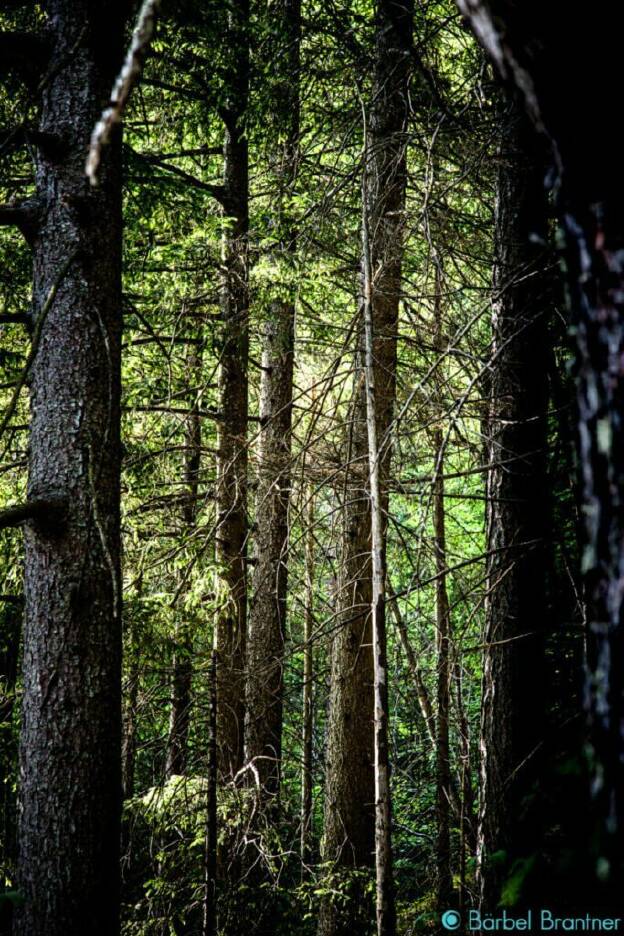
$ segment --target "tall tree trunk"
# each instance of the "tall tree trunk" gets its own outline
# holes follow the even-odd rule
[[[139,685],[139,653],[135,633],[136,626],[133,622],[127,625],[126,636],[127,642],[124,646],[124,655],[128,668],[127,684],[123,691],[124,700],[122,724],[122,796],[125,801],[133,796],[135,779],[136,736],[137,722],[137,709]]]
[[[547,625],[545,548],[547,508],[545,499],[548,389],[547,370],[548,335],[542,269],[545,252],[530,239],[539,226],[543,211],[543,170],[536,163],[527,119],[511,101],[500,108],[502,134],[495,221],[495,256],[490,409],[487,425],[490,469],[487,480],[487,591],[481,734],[481,794],[478,839],[478,872],[482,904],[489,910],[497,905],[502,884],[516,859],[527,861],[540,849],[536,782],[545,727],[544,672],[545,634]]]
[[[440,910],[447,909],[452,893],[450,830],[450,795],[451,781],[449,727],[450,703],[450,612],[446,582],[446,546],[444,490],[444,437],[441,429],[435,429],[434,446],[436,453],[434,490],[433,496],[435,557],[436,563],[436,634],[437,668],[436,761],[437,837],[436,849],[437,869],[437,903]]]
[[[473,822],[473,801],[474,797],[471,773],[470,733],[468,720],[463,701],[461,658],[455,660],[453,668],[453,676],[456,692],[457,717],[459,734],[459,766],[460,808],[458,817],[459,833],[459,893],[458,905],[460,913],[464,912],[468,898],[467,875],[467,857],[474,855],[475,832]]]
[[[204,859],[204,897],[202,931],[202,936],[214,936],[217,932],[217,855],[218,845],[217,834],[218,830],[217,821],[217,682],[216,652],[211,653],[209,680],[209,708],[207,774],[206,821]]]
[[[438,909],[443,912],[449,905],[452,893],[451,849],[450,842],[450,813],[451,781],[449,725],[450,707],[450,650],[451,630],[450,609],[447,588],[446,528],[444,475],[445,463],[445,434],[440,426],[434,430],[434,450],[435,454],[433,500],[434,549],[436,573],[435,589],[436,601],[437,712],[436,717],[436,783],[437,827],[436,857],[437,865],[437,899]],[[442,291],[443,280],[441,260],[434,251],[433,260],[435,271],[435,302],[434,347],[438,357],[443,354]]]
[[[381,474],[383,452],[379,444],[378,429],[378,399],[376,394],[373,300],[373,275],[368,212],[368,188],[367,163],[365,162],[363,185],[363,298],[365,361],[366,415],[369,471],[368,484],[370,498],[372,587],[371,600],[374,702],[375,844],[376,889],[376,915],[378,936],[394,936],[396,929],[396,914],[394,898],[392,844],[392,814],[388,728],[388,686],[386,620],[386,517],[388,497]],[[367,138],[365,134],[365,161],[368,157]],[[387,459],[384,466],[387,474],[388,463]]]
[[[233,0],[229,10],[227,39],[229,58],[226,77],[227,98],[223,114],[225,126],[224,163],[224,231],[222,243],[223,282],[221,296],[223,338],[219,379],[220,417],[218,435],[218,458],[216,559],[219,566],[218,589],[220,604],[215,623],[215,649],[217,653],[217,724],[219,773],[222,778],[232,777],[242,765],[245,700],[244,676],[247,618],[247,542],[248,532],[247,501],[248,345],[248,289],[249,267],[248,238],[248,145],[245,123],[248,105],[249,63],[249,0]]]
[[[624,555],[624,433],[621,425],[624,408],[624,189],[619,154],[612,144],[613,93],[620,80],[621,34],[617,12],[606,0],[601,0],[590,9],[575,8],[563,18],[560,9],[529,0],[520,6],[505,0],[460,0],[459,4],[503,75],[518,87],[533,121],[551,143],[553,164],[558,175],[557,204],[564,251],[564,279],[572,312],[577,345],[578,463],[580,467],[585,541],[582,565],[587,603],[586,698],[589,724],[591,828],[587,850],[591,864],[589,871],[603,897],[618,905],[624,868],[624,735],[624,593],[621,586]]]
[[[436,718],[429,694],[403,619],[395,596],[390,585],[388,585],[390,605],[411,676],[413,680],[425,729],[433,751],[436,751]],[[474,852],[476,841],[476,818],[474,814],[470,775],[465,778],[463,767],[459,774],[451,776],[450,796],[454,815],[459,824],[464,816],[465,837],[468,851]],[[462,711],[460,722],[465,726],[465,715]],[[462,737],[468,738],[467,725],[466,730]],[[467,782],[468,796],[463,782]],[[456,684],[460,681],[458,676]]]
[[[303,664],[302,747],[301,831],[301,843],[300,848],[303,874],[312,857],[313,761],[314,699],[313,687],[314,671],[313,634],[314,612],[314,528],[315,502],[312,483],[307,490],[308,501],[306,515],[307,527],[305,545],[305,599],[303,645],[304,660]]]
[[[121,593],[119,536],[121,272],[121,196],[120,141],[118,135],[104,155],[99,188],[90,189],[85,176],[85,157],[92,129],[109,97],[123,37],[123,2],[50,0],[45,5],[50,56],[41,102],[39,129],[45,135],[35,153],[39,223],[32,237],[34,256],[33,313],[40,316],[52,286],[58,287],[41,328],[30,384],[31,417],[28,498],[49,498],[62,504],[53,521],[32,521],[26,526],[24,672],[20,758],[19,887],[25,899],[14,926],[17,936],[111,936],[119,931]]]
[[[193,666],[193,636],[188,620],[182,619],[177,622],[175,633],[176,644],[173,663],[170,718],[166,770],[167,777],[185,774],[187,767],[187,752],[190,721]],[[185,436],[184,467],[184,479],[187,496],[181,512],[186,536],[191,536],[196,525],[199,491],[199,479],[201,463],[201,419],[199,408],[202,374],[202,351],[199,345],[191,344],[187,360],[187,372],[191,390]]]
[[[271,6],[271,23],[277,38],[273,62],[274,80],[272,91],[275,172],[277,183],[277,208],[278,242],[274,262],[283,268],[284,282],[278,282],[278,294],[270,303],[269,314],[264,326],[260,406],[260,441],[256,511],[256,557],[249,625],[246,707],[246,759],[254,760],[263,792],[276,795],[280,784],[283,695],[283,663],[287,593],[288,516],[290,487],[291,429],[295,307],[290,264],[296,248],[296,234],[291,202],[297,170],[299,127],[299,88],[300,0],[280,0]]]
[[[371,868],[375,842],[375,806],[374,733],[375,704],[371,612],[373,597],[371,562],[371,526],[364,332],[360,334],[348,461],[349,466],[345,497],[339,601],[341,624],[332,642],[329,714],[326,753],[326,778],[323,857],[342,882]],[[395,394],[397,325],[400,288],[406,176],[405,133],[408,110],[407,86],[409,71],[413,11],[410,0],[400,3],[382,0],[376,6],[377,41],[375,87],[369,118],[370,125],[365,156],[365,209],[370,242],[362,263],[370,265],[369,296],[373,340],[372,353],[379,477],[379,510],[383,522],[376,545],[384,550],[390,447],[387,434],[391,426]],[[351,900],[340,906],[328,896],[321,903],[318,936],[340,936],[367,925],[367,907],[354,877]],[[375,636],[383,642],[383,616],[380,608]],[[383,649],[377,644],[378,659],[383,663]],[[377,589],[382,588],[376,568]]]
[[[14,724],[14,713],[16,698],[16,687],[19,665],[19,648],[23,614],[23,606],[21,598],[3,594],[0,598],[0,870],[5,880],[13,880],[15,871],[16,849],[16,806],[13,779],[17,771],[17,742]]]

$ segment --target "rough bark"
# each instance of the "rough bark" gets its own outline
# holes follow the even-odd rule
[[[90,191],[84,173],[84,159],[91,131],[107,99],[121,54],[125,2],[49,0],[45,7],[51,52],[50,71],[41,97],[40,130],[61,135],[68,145],[64,158],[55,161],[43,149],[36,149],[36,189],[46,208],[33,241],[34,259],[33,307],[35,319],[67,257],[74,255],[47,313],[30,377],[31,422],[28,499],[59,498],[67,502],[65,522],[55,529],[32,519],[26,526],[24,676],[20,754],[19,887],[25,899],[14,924],[17,936],[112,936],[119,928],[120,758],[120,685],[121,619],[119,550],[119,417],[121,308],[121,191],[119,138],[105,155],[100,188]]]
[[[348,459],[349,471],[344,493],[344,520],[339,591],[340,626],[332,641],[329,713],[326,747],[326,776],[323,857],[337,878],[338,886],[348,887],[349,872],[366,872],[373,862],[375,821],[374,754],[374,712],[372,626],[371,516],[369,506],[369,446],[366,418],[365,354],[362,328],[357,358]],[[372,356],[375,392],[376,430],[379,448],[380,510],[385,523],[390,446],[387,436],[392,421],[396,373],[396,337],[401,278],[401,264],[405,194],[405,129],[408,110],[407,89],[412,22],[412,4],[381,0],[376,7],[377,38],[375,88],[369,115],[365,194],[371,276]],[[329,898],[322,900],[318,936],[337,936],[366,928],[369,914],[355,878],[351,898],[343,908]],[[385,541],[385,527],[380,536]]]
[[[249,266],[248,243],[248,145],[244,123],[248,102],[249,66],[248,32],[249,0],[234,0],[228,14],[228,36],[229,60],[226,76],[227,98],[223,112],[225,128],[224,159],[224,231],[222,241],[222,271],[221,306],[223,337],[220,361],[219,390],[221,418],[218,425],[218,459],[216,556],[220,571],[217,587],[220,604],[215,623],[215,648],[217,655],[217,725],[219,772],[222,778],[232,777],[242,766],[245,700],[244,676],[247,621],[247,544],[248,530],[247,503],[248,343],[248,288]]]
[[[283,695],[283,666],[287,597],[288,516],[290,487],[291,432],[295,305],[292,284],[291,259],[296,249],[296,231],[290,203],[297,172],[299,126],[299,80],[300,0],[281,0],[272,7],[272,26],[277,37],[273,59],[274,79],[272,94],[275,175],[277,186],[277,243],[272,262],[283,272],[283,283],[278,272],[276,295],[272,300],[264,327],[261,379],[259,455],[255,529],[256,560],[249,620],[246,707],[246,760],[255,762],[262,790],[269,795],[278,793],[280,780]]]
[[[12,779],[16,773],[17,750],[17,739],[14,724],[14,715],[17,677],[19,668],[19,650],[23,611],[22,600],[2,595],[0,599],[0,868],[5,880],[12,880],[15,872],[16,848],[16,805]]]
[[[550,142],[553,166],[558,177],[557,206],[563,244],[565,282],[575,329],[578,419],[577,446],[585,543],[582,566],[587,607],[585,691],[589,725],[591,829],[587,850],[591,863],[589,876],[602,892],[601,901],[612,900],[614,908],[618,906],[624,863],[624,594],[621,586],[624,561],[624,443],[621,418],[624,411],[624,185],[619,154],[613,143],[613,89],[619,87],[621,33],[618,11],[605,0],[567,10],[565,18],[557,5],[545,7],[536,0],[516,4],[508,0],[460,0],[459,4],[502,73],[520,89],[533,120]]]
[[[363,305],[365,356],[364,376],[366,399],[366,418],[368,453],[368,482],[371,530],[370,537],[372,577],[371,602],[371,629],[373,660],[374,713],[373,723],[374,733],[375,843],[376,895],[376,916],[378,936],[394,936],[396,929],[396,914],[394,892],[392,844],[392,813],[388,727],[388,686],[386,620],[386,516],[388,499],[381,475],[381,463],[383,452],[379,442],[377,418],[378,400],[375,378],[373,293],[374,289],[368,210],[368,177],[366,161],[363,183],[363,220],[362,224],[363,256]],[[368,159],[367,138],[365,134],[365,160]]]
[[[502,133],[495,219],[495,255],[489,416],[487,422],[489,472],[487,479],[487,591],[481,727],[481,794],[478,837],[478,877],[482,904],[487,910],[497,905],[503,883],[516,860],[530,861],[540,847],[536,782],[545,727],[544,660],[547,622],[545,525],[548,514],[546,494],[548,304],[544,292],[544,250],[532,240],[543,214],[543,167],[535,159],[536,147],[525,115],[511,101],[499,108]]]

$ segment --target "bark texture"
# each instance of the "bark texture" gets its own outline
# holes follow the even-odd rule
[[[587,850],[591,864],[589,877],[605,898],[617,905],[624,863],[624,599],[622,584],[624,562],[624,436],[622,424],[624,397],[624,186],[619,157],[612,143],[612,89],[619,84],[620,21],[611,4],[601,0],[589,11],[578,7],[563,19],[558,8],[545,8],[535,0],[518,5],[508,0],[459,0],[459,5],[503,75],[519,88],[532,119],[550,142],[553,166],[558,177],[557,205],[563,245],[564,275],[577,341],[578,461],[580,467],[585,541],[582,567],[587,605],[586,651],[586,707],[588,712],[591,824]]]
[[[19,668],[19,651],[23,612],[22,599],[16,596],[1,595],[0,600],[0,869],[6,879],[13,879],[15,871],[16,847],[16,806],[12,780],[14,774],[17,754],[17,739],[14,724],[14,714],[16,698],[16,685]]]
[[[545,727],[545,639],[548,620],[546,546],[548,512],[546,466],[548,389],[548,301],[544,289],[544,250],[530,238],[541,228],[544,206],[542,164],[536,164],[537,145],[525,114],[511,99],[499,107],[502,133],[495,219],[495,255],[489,414],[486,424],[489,472],[487,479],[487,589],[481,735],[481,795],[478,838],[478,873],[482,904],[489,910],[497,905],[503,883],[515,861],[534,859],[540,846],[536,788]]]
[[[45,319],[30,379],[31,420],[28,498],[58,498],[68,503],[63,523],[52,527],[34,519],[26,526],[24,676],[20,754],[19,887],[25,899],[14,926],[17,936],[112,936],[119,928],[120,762],[120,684],[121,620],[119,550],[119,415],[121,308],[121,191],[119,138],[104,153],[100,187],[90,189],[84,173],[85,154],[93,127],[106,103],[121,56],[125,2],[50,0],[44,5],[51,59],[41,98],[40,131],[61,137],[67,146],[62,158],[52,157],[46,149],[35,150],[37,195],[45,207],[34,240],[33,314],[35,319],[67,258],[74,255]]]
[[[319,936],[339,936],[366,926],[369,914],[352,872],[360,875],[373,865],[375,841],[374,702],[373,686],[371,528],[365,361],[364,331],[362,327],[356,363],[356,377],[348,453],[349,471],[344,493],[344,523],[339,590],[340,625],[332,643],[329,712],[326,747],[326,773],[323,857],[344,889],[351,876],[353,899],[343,906],[330,898],[323,899],[319,920]],[[377,41],[375,87],[369,117],[364,212],[367,222],[370,272],[372,332],[371,360],[374,377],[376,428],[379,450],[380,512],[385,522],[380,536],[384,542],[390,448],[388,434],[392,422],[396,375],[396,337],[400,290],[405,190],[405,133],[408,110],[407,87],[409,72],[412,23],[412,3],[381,0],[376,7]]]
[[[247,620],[247,544],[248,530],[247,501],[248,345],[248,289],[249,267],[248,238],[248,146],[244,121],[248,104],[249,64],[248,32],[249,0],[235,0],[229,9],[227,41],[230,53],[226,76],[227,98],[223,113],[225,128],[224,159],[224,233],[222,243],[222,272],[221,307],[223,338],[220,361],[219,390],[221,416],[218,435],[218,458],[216,558],[220,568],[218,587],[220,605],[215,624],[215,648],[217,655],[217,728],[219,773],[222,778],[232,777],[242,765],[245,700],[244,678]]]
[[[290,490],[291,430],[295,310],[291,265],[296,246],[296,231],[290,203],[297,172],[299,124],[299,82],[300,0],[281,0],[273,5],[272,27],[275,31],[274,78],[272,97],[274,128],[274,170],[277,186],[277,242],[273,260],[278,270],[276,288],[264,326],[261,380],[258,485],[255,528],[256,561],[249,621],[246,708],[246,759],[255,761],[263,792],[276,795],[280,783],[283,694],[283,665],[287,596],[288,513]]]

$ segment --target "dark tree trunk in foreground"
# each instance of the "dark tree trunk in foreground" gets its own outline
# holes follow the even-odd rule
[[[2,595],[0,599],[0,871],[6,880],[12,880],[14,875],[16,854],[16,805],[12,779],[16,770],[17,752],[17,741],[14,726],[14,715],[19,657],[19,647],[23,613],[22,598]]]
[[[248,525],[247,511],[248,333],[248,286],[249,266],[248,243],[248,145],[244,123],[248,102],[249,63],[248,32],[249,0],[234,0],[229,11],[227,40],[229,57],[226,79],[228,95],[223,115],[225,125],[224,166],[224,230],[222,246],[222,276],[221,304],[223,337],[220,361],[219,389],[221,414],[218,437],[218,459],[216,557],[219,565],[219,607],[215,624],[215,648],[217,652],[217,725],[219,772],[222,778],[232,777],[243,763],[244,701],[244,677],[247,617],[247,547]]]
[[[501,136],[495,222],[495,256],[489,412],[487,422],[487,461],[490,466],[487,481],[487,591],[481,735],[481,795],[478,841],[478,875],[483,907],[490,911],[499,903],[501,887],[516,860],[534,860],[540,847],[536,788],[545,730],[545,636],[548,619],[546,584],[546,525],[548,517],[546,465],[548,388],[548,297],[545,293],[545,250],[534,242],[544,213],[543,168],[535,158],[539,148],[522,108],[510,102],[499,105]]]
[[[339,602],[341,625],[333,640],[327,744],[323,857],[343,886],[353,872],[364,874],[372,866],[375,841],[374,709],[373,684],[371,526],[369,472],[364,332],[363,327],[359,348],[348,456],[349,476],[346,484]],[[407,96],[413,11],[409,0],[400,4],[383,0],[376,7],[377,38],[375,91],[369,117],[364,194],[368,244],[363,264],[370,267],[369,283],[372,345],[371,354],[379,460],[380,514],[383,519],[380,548],[385,551],[385,519],[388,504],[387,481],[391,451],[387,434],[392,422],[396,374],[396,338],[400,290],[405,191]],[[365,928],[368,915],[366,903],[356,882],[350,900],[342,907],[327,896],[321,903],[318,936],[337,936]]]
[[[621,586],[624,561],[624,367],[624,181],[618,149],[613,143],[613,92],[620,84],[620,17],[613,5],[601,0],[589,9],[583,6],[565,11],[530,0],[518,6],[509,0],[460,0],[459,4],[502,73],[517,85],[535,124],[548,135],[559,180],[557,199],[560,224],[564,237],[565,278],[577,341],[578,455],[581,474],[585,545],[582,565],[587,603],[587,654],[586,699],[589,722],[592,818],[593,826],[588,849],[592,862],[591,877],[602,891],[601,900],[612,899],[616,908],[624,863],[624,593]]]
[[[121,302],[121,191],[119,138],[104,153],[100,186],[91,190],[85,176],[85,160],[90,134],[108,97],[121,56],[124,3],[89,0],[52,0],[45,4],[50,56],[42,94],[39,130],[53,136],[35,150],[38,224],[30,230],[34,253],[33,315],[36,321],[54,284],[58,288],[41,329],[30,381],[31,416],[28,498],[57,500],[65,506],[50,523],[44,516],[26,525],[24,673],[20,758],[19,887],[25,901],[17,916],[15,931],[20,936],[110,936],[119,932],[121,586],[119,562],[119,422]]]
[[[277,281],[277,294],[271,301],[264,327],[261,381],[258,486],[255,528],[256,556],[249,624],[246,706],[246,760],[254,760],[262,790],[273,795],[278,792],[280,779],[283,696],[283,663],[287,593],[288,516],[290,487],[291,431],[295,304],[290,261],[296,249],[296,232],[290,203],[297,171],[299,124],[299,80],[300,0],[282,0],[272,5],[271,26],[276,35],[273,69],[274,73],[272,94],[275,146],[273,154],[277,187],[277,247],[273,260],[282,271],[284,282]]]

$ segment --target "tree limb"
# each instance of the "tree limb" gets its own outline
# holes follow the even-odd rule
[[[28,326],[30,322],[29,317],[26,313],[12,313],[0,314],[0,324],[16,324]]]
[[[143,0],[126,58],[113,88],[109,106],[102,114],[92,133],[86,168],[86,174],[92,186],[97,185],[99,168],[103,146],[109,142],[114,128],[121,121],[130,93],[140,77],[144,62],[150,47],[160,0]]]
[[[24,32],[0,32],[0,74],[4,77],[9,74],[15,75],[25,84],[29,87],[36,87],[44,73],[49,59],[50,49],[48,42],[39,34]]]
[[[0,226],[16,226],[28,243],[32,244],[39,228],[42,212],[42,202],[37,198],[30,198],[19,202],[0,205]]]
[[[67,499],[63,498],[31,499],[23,504],[10,506],[0,512],[0,530],[17,526],[32,520],[59,523],[64,516],[67,506]]]

